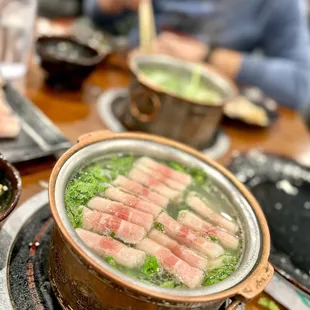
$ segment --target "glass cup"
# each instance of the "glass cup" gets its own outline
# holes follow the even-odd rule
[[[0,74],[4,79],[13,80],[23,78],[27,70],[30,53],[33,40],[33,34],[35,18],[36,14],[37,0],[0,0]]]

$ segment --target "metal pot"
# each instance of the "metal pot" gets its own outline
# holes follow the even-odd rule
[[[236,96],[237,92],[236,88],[232,82],[222,76],[206,65],[200,65],[201,69],[201,82],[206,87],[215,90],[220,93],[222,97],[222,101],[215,105],[208,102],[200,102],[193,100],[189,100],[172,94],[168,92],[161,87],[153,83],[141,73],[141,69],[146,68],[150,69],[153,68],[161,69],[168,72],[176,72],[179,76],[190,77],[193,71],[197,70],[197,64],[187,62],[167,56],[161,55],[141,55],[130,57],[130,67],[132,74],[130,90],[129,114],[132,120],[129,126],[132,129],[163,136],[186,144],[198,149],[205,148],[215,134],[223,115],[223,105]]]
[[[264,289],[273,275],[273,269],[268,262],[270,247],[270,238],[267,223],[259,205],[248,191],[235,177],[222,167],[191,148],[164,138],[150,135],[128,133],[118,134],[102,131],[82,136],[76,145],[69,150],[60,158],[52,172],[49,187],[49,198],[52,212],[56,225],[53,237],[50,258],[50,276],[53,289],[61,305],[66,309],[154,309],[189,308],[215,310],[227,299],[232,297],[233,301],[227,309],[234,310],[240,303],[249,301]],[[236,271],[224,281],[208,287],[195,289],[173,289],[163,288],[150,284],[143,283],[124,274],[115,269],[93,253],[80,239],[72,227],[65,211],[64,198],[66,184],[77,170],[87,162],[114,152],[127,152],[178,161],[186,165],[204,169],[209,176],[210,180],[227,199],[227,201],[234,209],[244,236],[244,251],[239,265]]]

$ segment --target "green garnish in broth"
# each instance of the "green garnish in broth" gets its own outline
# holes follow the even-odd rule
[[[219,239],[214,236],[209,236],[210,239],[214,242],[218,244],[220,244],[220,243]]]
[[[223,266],[220,267],[207,272],[206,277],[203,283],[203,286],[207,286],[215,284],[224,280],[230,276],[235,270],[238,262],[238,259],[234,256],[228,255],[224,258],[223,262]]]
[[[213,87],[202,82],[201,75],[201,69],[198,65],[190,75],[191,76],[180,75],[179,72],[175,72],[158,68],[152,69],[147,68],[141,69],[141,72],[152,82],[157,85],[162,87],[162,89],[171,94],[177,96],[190,100],[194,100],[203,104],[212,104],[217,105],[221,103],[222,99],[222,95]]]
[[[145,261],[143,266],[141,268],[142,274],[143,272],[143,277],[147,278],[146,279],[158,272],[160,267],[158,262],[155,256],[148,256]]]
[[[203,169],[197,168],[187,168],[183,166],[179,163],[177,162],[172,161],[168,162],[168,166],[169,166],[175,170],[191,175],[195,183],[199,185],[202,185],[208,182],[208,177],[206,173]]]
[[[108,257],[105,257],[105,261],[110,265],[115,268],[117,268],[117,264],[115,260],[110,256],[106,256]]]
[[[166,288],[174,288],[175,286],[175,282],[173,281],[167,281],[163,283],[159,286],[161,287]]]
[[[128,155],[126,156],[114,156],[95,164],[91,164],[87,167],[79,171],[68,184],[65,193],[65,203],[68,216],[74,228],[79,228],[82,224],[81,219],[83,208],[88,202],[92,198],[105,190],[110,182],[111,182],[119,175],[126,175],[132,167],[135,159],[133,156]]]
[[[165,231],[164,227],[161,223],[157,222],[154,222],[154,228],[155,228],[160,231],[163,232]]]

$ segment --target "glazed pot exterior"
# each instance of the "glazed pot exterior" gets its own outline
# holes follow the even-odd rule
[[[207,103],[202,104],[167,93],[159,86],[150,84],[144,76],[140,74],[139,69],[140,64],[160,65],[164,64],[167,66],[166,70],[177,68],[181,70],[195,70],[194,64],[187,64],[169,57],[163,56],[149,56],[139,57],[131,59],[131,73],[130,96],[127,116],[131,116],[128,121],[124,121],[127,127],[131,129],[162,136],[175,140],[195,148],[200,149],[206,148],[216,133],[223,116],[223,107],[226,102],[234,97],[236,93],[234,86],[223,78],[219,83],[223,82],[222,93],[223,91],[223,101],[216,105]],[[208,79],[215,84],[218,76],[209,69],[205,68],[201,71],[202,78]]]
[[[170,140],[151,135],[130,133],[116,134],[104,131],[89,134],[81,137],[79,143],[73,147],[62,156],[56,165],[52,173],[49,186],[49,196],[52,213],[56,223],[50,255],[50,274],[52,286],[59,301],[64,309],[159,309],[169,309],[173,308],[184,309],[192,308],[196,309],[217,310],[229,298],[234,299],[227,309],[232,310],[236,309],[241,302],[247,302],[263,291],[273,276],[273,269],[268,262],[270,247],[270,237],[266,221],[262,212],[256,201],[241,183],[222,167],[214,162],[207,159],[200,153],[188,147]],[[219,184],[220,188],[226,188],[226,192],[233,204],[240,205],[239,216],[245,243],[241,261],[236,271],[227,279],[218,284],[193,290],[185,289],[169,289],[143,283],[123,274],[107,264],[93,253],[79,238],[72,227],[65,210],[64,201],[64,194],[66,185],[72,174],[88,160],[93,160],[103,155],[122,151],[138,155],[142,154],[151,156],[155,153],[157,157],[167,156],[172,160],[178,160],[182,162],[189,162],[196,161],[198,167],[204,167],[211,178]]]
[[[157,300],[152,300],[146,296],[132,293],[122,286],[117,285],[108,279],[97,273],[84,261],[82,257],[75,253],[65,241],[58,228],[56,226],[53,233],[50,257],[50,279],[53,290],[59,302],[63,309],[92,310],[161,310],[173,309],[178,305],[177,309],[186,309],[194,307],[197,310],[216,310],[220,308],[225,299],[220,300],[199,305],[195,304],[183,304],[167,306],[163,301]]]

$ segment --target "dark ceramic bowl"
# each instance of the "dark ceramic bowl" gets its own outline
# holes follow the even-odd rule
[[[48,37],[42,37],[37,40],[36,48],[37,52],[41,59],[41,67],[46,71],[46,83],[50,86],[57,89],[75,90],[80,89],[85,80],[94,70],[98,64],[102,61],[106,54],[99,52],[87,45],[83,44],[71,37],[55,36],[50,36]]]
[[[20,197],[21,189],[21,180],[19,172],[10,164],[5,160],[3,158],[0,153],[0,184],[4,185],[9,189],[3,193],[0,197],[0,222],[4,220],[14,209],[16,207]]]

